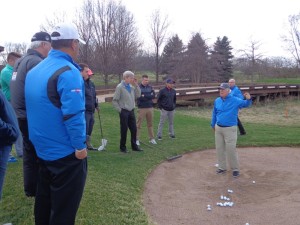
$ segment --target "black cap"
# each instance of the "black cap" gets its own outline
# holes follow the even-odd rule
[[[37,32],[39,33],[35,33],[31,40],[31,42],[38,41],[46,41],[51,43],[51,36],[46,32]]]

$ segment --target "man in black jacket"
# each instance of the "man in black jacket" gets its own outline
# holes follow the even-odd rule
[[[137,142],[136,140],[137,145],[140,145],[139,138],[140,137],[142,121],[146,118],[148,131],[149,138],[149,142],[152,144],[157,144],[154,138],[153,125],[153,100],[155,97],[155,92],[152,87],[152,86],[149,85],[149,80],[148,75],[144,75],[143,74],[141,83],[139,86],[141,90],[141,95],[137,100],[138,109],[137,126]]]
[[[84,80],[85,88],[85,110],[86,130],[86,142],[88,150],[97,150],[97,148],[94,148],[91,143],[91,136],[94,124],[94,114],[95,110],[98,110],[98,103],[96,95],[95,86],[93,82],[90,79],[93,74],[93,73],[87,64],[81,63],[79,65],[81,68],[81,74]]]
[[[168,118],[169,126],[169,134],[170,138],[175,138],[174,127],[173,123],[176,104],[176,92],[173,86],[176,82],[174,80],[170,78],[166,80],[166,87],[160,90],[157,97],[157,103],[158,107],[161,111],[160,121],[159,124],[158,128],[157,137],[158,140],[162,140],[162,131],[165,120]]]
[[[12,79],[10,84],[11,96],[11,103],[16,113],[19,125],[20,130],[22,134],[23,140],[23,165],[24,185],[24,189],[26,196],[31,197],[35,196],[36,192],[37,181],[38,171],[38,160],[35,149],[32,143],[29,139],[27,116],[25,102],[25,93],[24,89],[25,85],[25,80],[28,72],[34,67],[42,61],[48,54],[51,48],[51,37],[48,33],[44,32],[39,32],[33,35],[31,40],[31,44],[26,54],[15,63],[13,73]]]

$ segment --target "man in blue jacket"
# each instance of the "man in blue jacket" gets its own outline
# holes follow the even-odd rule
[[[63,23],[55,26],[51,36],[51,43],[52,49],[49,53],[47,58],[42,61],[29,72],[26,78],[25,85],[25,96],[29,133],[29,137],[35,147],[40,164],[34,212],[36,225],[55,224],[73,225],[83,192],[87,174],[86,128],[84,115],[85,107],[84,83],[79,71],[80,67],[73,61],[77,59],[79,52],[79,42],[84,42],[80,39],[76,27],[72,24]]]
[[[217,154],[219,169],[215,172],[218,174],[224,174],[227,169],[227,158],[231,168],[233,177],[238,177],[240,173],[237,151],[236,152],[237,132],[237,122],[238,112],[240,108],[244,108],[249,107],[252,103],[251,97],[249,93],[244,94],[246,100],[243,100],[234,96],[230,94],[231,91],[228,83],[222,83],[219,87],[220,96],[215,100],[213,109],[212,114],[211,126],[215,132],[215,142]]]
[[[0,201],[2,197],[2,190],[6,171],[7,167],[7,163],[12,147],[13,143],[18,139],[19,133],[18,125],[14,110],[13,109],[1,90],[0,91]]]
[[[244,99],[244,97],[240,89],[236,86],[235,81],[234,79],[230,79],[229,81],[229,85],[231,90],[231,94],[236,97],[242,99]],[[237,118],[238,122],[238,126],[240,134],[241,135],[246,135],[246,132],[239,118],[239,117]]]

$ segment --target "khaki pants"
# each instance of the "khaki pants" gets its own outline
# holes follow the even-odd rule
[[[137,140],[139,140],[140,134],[141,132],[142,122],[146,117],[148,131],[149,139],[154,139],[153,124],[153,108],[139,108],[137,112],[138,112],[137,123]]]
[[[215,142],[216,148],[219,167],[220,169],[224,170],[228,169],[226,164],[228,160],[228,162],[230,167],[232,171],[239,171],[239,167],[238,156],[236,149],[237,135],[237,126],[227,127],[219,127],[217,124],[215,127]],[[227,157],[227,161],[226,160]]]

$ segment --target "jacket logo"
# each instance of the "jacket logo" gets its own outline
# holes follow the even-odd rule
[[[78,88],[74,89],[72,89],[71,92],[80,93],[82,90]]]

